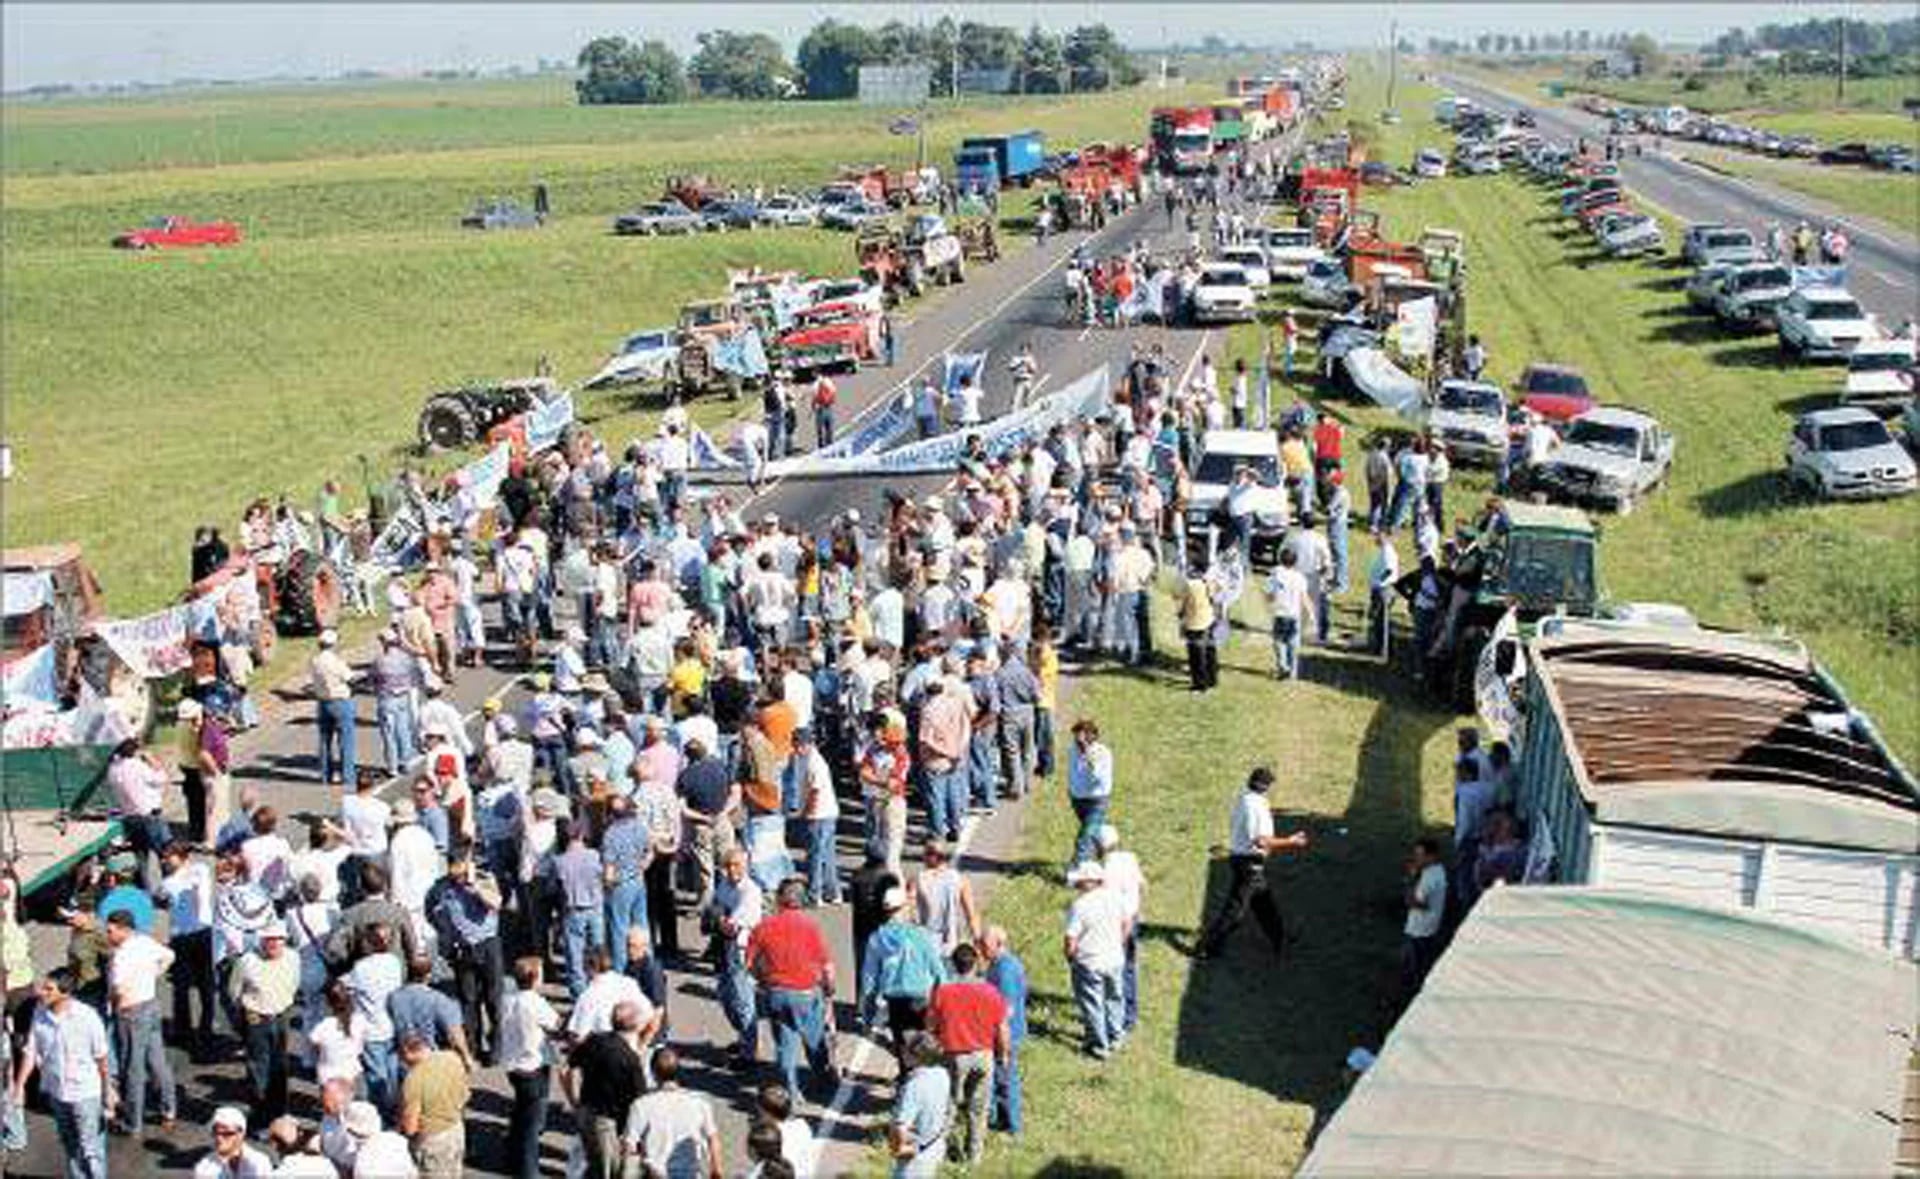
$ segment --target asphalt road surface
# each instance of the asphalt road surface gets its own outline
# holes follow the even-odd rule
[[[1623,156],[1619,164],[1631,190],[1686,221],[1712,221],[1743,226],[1763,238],[1769,225],[1780,222],[1790,228],[1803,219],[1816,226],[1837,221],[1845,226],[1852,243],[1847,288],[1890,331],[1909,319],[1920,319],[1920,245],[1910,236],[1894,234],[1852,219],[1812,200],[1765,183],[1729,176],[1668,155]],[[1467,79],[1449,77],[1444,80],[1454,91],[1501,113],[1525,106],[1532,110],[1542,135],[1570,140],[1581,135],[1594,142],[1605,142],[1607,121],[1582,111],[1561,106],[1532,103]]]
[[[1162,342],[1183,379],[1220,334],[1199,329],[1087,328],[1066,322],[1063,269],[1075,246],[1091,237],[1096,254],[1114,253],[1141,239],[1156,253],[1184,248],[1185,229],[1171,227],[1157,198],[1114,219],[1096,236],[1078,230],[1052,236],[1044,248],[1025,249],[991,266],[974,267],[967,282],[916,308],[899,326],[900,355],[896,366],[869,368],[840,382],[842,432],[951,351],[988,351],[984,412],[990,418],[1006,409],[1013,394],[1006,363],[1022,343],[1031,343],[1041,369],[1033,395],[1042,395],[1105,363],[1117,377],[1133,342]],[[892,1058],[855,1031],[849,910],[845,906],[817,911],[836,958],[840,987],[838,1058],[845,1079],[826,1105],[807,1101],[800,1110],[815,1126],[821,1174],[840,1173],[856,1164],[875,1118],[891,1098]],[[669,971],[672,1042],[683,1052],[683,1083],[714,1098],[729,1174],[742,1169],[751,1085],[776,1078],[770,1033],[762,1033],[759,1067],[749,1076],[728,1067],[723,1048],[732,1038],[718,1007],[712,970],[704,961]],[[318,783],[314,707],[293,690],[267,703],[267,723],[235,740],[236,779],[259,783],[268,802],[290,819],[338,815],[340,790]],[[179,1051],[172,1054],[180,1092],[178,1125],[164,1133],[152,1121],[139,1138],[110,1140],[110,1172],[128,1177],[190,1167],[207,1146],[206,1124],[215,1105],[248,1101],[238,1043],[228,1038],[219,1060],[192,1066]],[[800,480],[770,484],[749,502],[753,515],[773,511],[811,526],[850,506],[878,514],[884,489],[929,490],[942,479],[931,476],[902,482],[866,479]],[[1065,806],[1058,778],[1024,800],[966,821],[959,860],[984,898],[996,865],[1011,861],[1026,805]],[[510,1091],[500,1069],[475,1072],[468,1130],[468,1171],[485,1176],[501,1165]],[[484,668],[462,671],[449,690],[472,724],[484,699],[518,695],[520,674],[495,650]],[[6,1165],[10,1176],[56,1176],[63,1170],[55,1129],[44,1112],[29,1115],[29,1148]],[[556,1084],[543,1145],[546,1171],[557,1175],[574,1132]],[[38,925],[31,930],[36,962],[50,964],[64,960],[65,929]],[[377,764],[380,749],[369,700],[361,700],[357,748],[362,764]],[[850,807],[840,836],[843,866],[858,862],[860,839],[857,807]],[[292,1109],[309,1122],[319,1114],[311,1080],[295,1079]],[[680,929],[683,948],[704,944],[690,915]],[[1054,953],[1049,944],[1015,947],[1026,956]],[[1263,145],[1263,152],[1290,152],[1292,138]],[[800,436],[812,441],[811,417],[802,412]],[[549,996],[565,994],[549,977]],[[301,823],[288,836],[300,843]]]

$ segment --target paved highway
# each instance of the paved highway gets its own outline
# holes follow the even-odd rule
[[[1215,331],[1153,327],[1091,330],[1066,323],[1062,269],[1076,246],[1090,237],[1096,253],[1114,253],[1141,239],[1156,253],[1183,247],[1185,231],[1170,229],[1157,199],[1114,219],[1097,236],[1078,231],[1055,235],[1044,248],[1020,249],[993,266],[974,266],[967,283],[907,310],[899,326],[899,364],[867,369],[840,382],[842,431],[891,397],[948,351],[989,351],[985,412],[990,417],[1007,409],[1013,393],[1005,362],[1022,343],[1032,343],[1041,373],[1035,393],[1046,393],[1104,363],[1117,375],[1133,342],[1162,342],[1182,377],[1220,337]],[[746,1082],[773,1079],[771,1033],[763,1036],[760,1068],[751,1079],[728,1068],[722,1048],[732,1039],[719,1012],[711,969],[701,961],[670,971],[672,1039],[687,1061],[682,1081],[714,1098],[729,1172],[740,1171],[750,1110]],[[237,779],[257,783],[281,815],[295,819],[338,814],[339,790],[318,784],[312,705],[295,692],[269,703],[267,724],[235,740]],[[233,1056],[213,1064],[177,1069],[182,1084],[179,1125],[167,1133],[151,1127],[139,1143],[117,1136],[110,1144],[111,1173],[133,1175],[189,1167],[207,1142],[204,1126],[215,1104],[245,1102],[245,1080],[236,1048]],[[891,1058],[860,1036],[842,1033],[838,1053],[846,1079],[825,1107],[811,1101],[802,1108],[821,1140],[820,1174],[838,1174],[859,1164],[871,1116],[890,1098]],[[769,485],[749,501],[753,515],[769,511],[813,525],[850,506],[877,521],[883,490],[929,491],[942,477],[910,480],[797,480]],[[468,1133],[470,1174],[495,1173],[508,1107],[509,1088],[499,1069],[476,1072]],[[1012,859],[1026,802],[966,822],[962,866],[1002,863]],[[494,654],[482,669],[465,671],[450,687],[471,725],[486,697],[517,697],[521,677]],[[841,977],[839,1025],[851,1032],[853,973],[848,909],[820,910]],[[9,1173],[51,1175],[61,1170],[52,1122],[38,1113],[30,1117],[30,1149],[9,1160]],[[544,1147],[549,1174],[555,1172],[573,1137],[556,1085]],[[36,961],[49,964],[65,957],[66,931],[42,925],[32,930]],[[379,757],[370,701],[362,700],[357,749],[364,765]],[[850,812],[841,835],[843,866],[857,859],[859,818]],[[295,1082],[295,1112],[315,1117],[310,1083]],[[1041,791],[1038,806],[1065,806],[1058,783]],[[681,925],[683,947],[703,944],[691,917]],[[1050,943],[1017,948],[1029,956],[1057,952]],[[811,415],[801,413],[800,436],[812,441]],[[1289,152],[1295,141],[1286,139],[1263,150]],[[992,880],[975,870],[975,887],[984,890]],[[743,401],[742,414],[758,412]]]
[[[1728,176],[1668,155],[1626,156],[1619,162],[1631,190],[1686,221],[1710,221],[1741,225],[1762,236],[1772,223],[1795,224],[1804,219],[1817,226],[1837,220],[1845,226],[1853,244],[1848,285],[1853,294],[1891,330],[1907,320],[1920,318],[1920,246],[1914,240],[1855,222],[1811,200],[1764,183]],[[1468,79],[1449,77],[1443,81],[1456,92],[1499,112],[1526,106],[1534,112],[1539,132],[1554,138],[1604,140],[1607,130],[1606,120],[1572,108],[1532,103]]]

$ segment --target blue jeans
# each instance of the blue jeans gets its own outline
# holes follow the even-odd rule
[[[413,702],[410,695],[396,693],[379,696],[376,700],[376,718],[381,735],[384,765],[388,776],[396,776],[404,771],[418,749]]]
[[[342,781],[350,791],[357,777],[355,734],[357,715],[354,701],[349,698],[342,700],[327,700],[319,702],[317,710],[320,774],[323,782],[332,780],[337,763]],[[338,762],[334,761],[336,742],[338,747]]]
[[[757,1035],[754,980],[745,966],[743,949],[730,939],[723,939],[717,989],[726,1019],[736,1036],[735,1051],[750,1054],[757,1051]]]
[[[381,1110],[384,1117],[389,1117],[396,1108],[399,1088],[398,1065],[394,1042],[387,1040],[366,1040],[361,1053],[361,1063],[369,1102]]]
[[[1087,799],[1071,799],[1074,812],[1080,821],[1073,857],[1073,863],[1084,863],[1094,859],[1097,851],[1096,833],[1099,827],[1105,823],[1109,801],[1107,797]]]
[[[837,903],[841,898],[842,889],[836,847],[837,818],[806,820],[808,852],[808,878],[809,890],[816,904]]]
[[[1042,778],[1052,777],[1055,763],[1054,738],[1052,709],[1044,707],[1035,707],[1034,744],[1035,749],[1034,774]]]
[[[1390,531],[1398,528],[1414,506],[1416,495],[1415,489],[1405,480],[1397,482],[1393,492],[1385,523],[1386,529]]]
[[[769,989],[763,992],[764,1013],[775,1033],[777,1064],[784,1083],[796,1100],[803,1094],[798,1077],[798,1062],[801,1046],[806,1047],[811,1081],[819,1082],[831,1076],[832,1059],[825,1031],[825,1004],[819,992]]]
[[[996,737],[992,731],[984,733],[977,731],[971,736],[969,746],[968,775],[972,805],[983,808],[990,808],[997,802],[999,794],[998,771],[998,754]]]
[[[67,1179],[108,1179],[107,1160],[107,1144],[102,1100],[98,1097],[74,1102],[49,1101],[64,1159],[64,1174]]]
[[[1272,634],[1275,652],[1276,670],[1281,677],[1290,679],[1297,678],[1300,636],[1300,619],[1287,617],[1275,617],[1272,622]]]
[[[1110,1053],[1125,1033],[1122,970],[1096,971],[1074,962],[1071,967],[1072,990],[1086,1033],[1088,1050],[1097,1055]]]
[[[155,1083],[160,1095],[160,1106],[163,1119],[172,1120],[177,1112],[175,1081],[167,1058],[158,1000],[151,1000],[134,1008],[118,1012],[113,1024],[122,1072],[121,1095],[123,1103],[122,1122],[137,1131],[144,1125],[146,1094],[149,1078]]]
[[[1125,944],[1125,956],[1122,978],[1123,1000],[1123,1029],[1130,1034],[1138,1025],[1139,968],[1137,933],[1128,937]]]
[[[566,983],[571,997],[577,999],[587,984],[585,960],[589,947],[605,947],[607,943],[605,915],[601,908],[569,909],[564,919],[563,930]]]
[[[1329,518],[1328,531],[1329,546],[1332,558],[1332,590],[1336,593],[1345,593],[1350,585],[1349,522],[1345,515]]]
[[[1019,1065],[1019,1046],[1016,1042],[1005,1062],[996,1062],[994,1073],[991,1125],[1017,1137],[1023,1129],[1022,1089]]]
[[[643,877],[637,875],[630,879],[622,879],[608,891],[606,902],[606,931],[613,968],[617,972],[625,973],[628,962],[627,935],[630,928],[636,926],[644,929],[648,927],[646,886]]]
[[[814,419],[817,449],[832,445],[834,438],[834,415],[832,409],[822,408],[815,408]]]
[[[1129,664],[1138,663],[1141,657],[1143,639],[1138,630],[1138,593],[1126,592],[1114,594],[1113,619],[1113,651],[1116,657]]]
[[[928,819],[929,830],[934,836],[950,840],[957,839],[967,803],[967,769],[963,763],[943,772],[929,771],[926,776]]]

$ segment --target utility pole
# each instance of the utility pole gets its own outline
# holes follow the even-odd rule
[[[1397,81],[1397,19],[1390,21],[1390,62],[1389,85],[1387,94],[1386,109],[1390,111],[1394,110]]]
[[[1838,24],[1838,65],[1836,83],[1836,105],[1844,106],[1847,66],[1848,62],[1847,55],[1847,11],[1843,8]]]

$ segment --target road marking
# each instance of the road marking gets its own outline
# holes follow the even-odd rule
[[[818,1156],[828,1140],[823,1128],[830,1123],[843,1121],[855,1087],[853,1078],[862,1075],[876,1050],[876,1044],[863,1033],[854,1032],[856,1044],[852,1057],[839,1067],[841,1078],[829,1103],[819,1116],[817,1124],[822,1130],[815,1133],[809,1143],[802,1173],[811,1174],[817,1173]],[[966,851],[980,825],[980,816],[970,814],[963,822],[960,837],[953,847],[952,862],[957,866],[961,865]]]
[[[1188,388],[1191,377],[1211,338],[1212,328],[1204,330],[1199,342],[1182,375],[1179,385],[1171,392],[1177,395],[1179,391]]]

